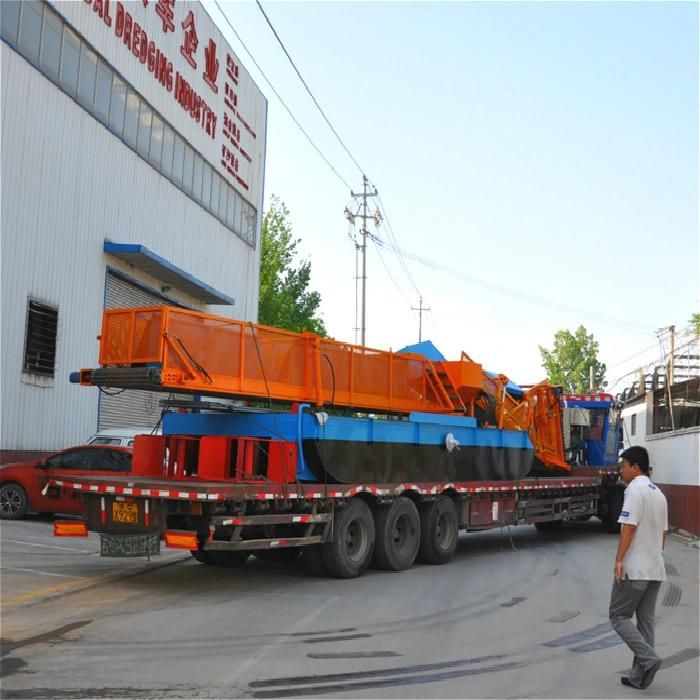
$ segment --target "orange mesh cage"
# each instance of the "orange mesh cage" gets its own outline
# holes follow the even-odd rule
[[[393,412],[463,412],[464,406],[459,399],[453,400],[428,375],[437,375],[433,363],[420,355],[392,353],[325,339],[310,333],[299,333],[172,307],[145,307],[132,309],[105,310],[100,342],[100,365],[110,367],[128,367],[149,364],[161,364],[161,390],[289,401],[302,401],[320,405],[327,404]]]
[[[535,455],[549,468],[571,471],[571,466],[565,461],[564,453],[559,396],[555,388],[544,381],[531,389],[526,393],[529,416],[529,434],[535,448]]]

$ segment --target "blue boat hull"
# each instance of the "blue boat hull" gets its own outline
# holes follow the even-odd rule
[[[236,414],[168,414],[164,421],[164,434],[218,435],[280,439],[297,443],[300,456],[297,466],[297,479],[309,482],[372,483],[516,480],[529,476],[535,463],[534,450],[526,432],[477,427],[474,418],[414,413],[407,420],[330,416],[320,413],[278,413],[261,411]]]

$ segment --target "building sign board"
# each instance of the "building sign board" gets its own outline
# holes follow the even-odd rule
[[[198,0],[82,0],[78,2],[51,2],[53,6],[134,88],[169,123],[256,209],[261,205],[265,141],[266,99],[206,11]]]

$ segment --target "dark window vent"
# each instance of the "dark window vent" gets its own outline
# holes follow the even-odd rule
[[[35,301],[30,300],[28,306],[23,370],[27,373],[53,377],[55,372],[56,346],[57,332],[58,310]]]

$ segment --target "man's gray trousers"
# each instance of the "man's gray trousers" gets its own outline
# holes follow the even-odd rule
[[[654,649],[655,608],[658,594],[661,585],[661,581],[631,580],[626,578],[618,583],[613,581],[609,612],[609,617],[612,627],[634,653],[634,660],[629,679],[632,684],[637,687],[641,685],[645,672],[660,660]],[[631,619],[636,613],[636,627]]]

